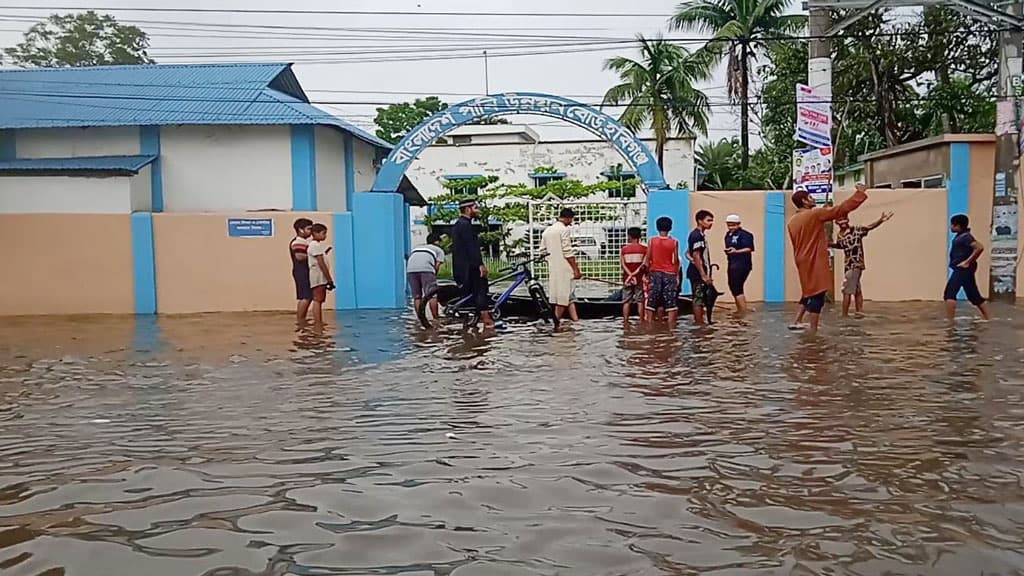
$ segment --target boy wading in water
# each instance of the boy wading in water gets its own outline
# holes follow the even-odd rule
[[[620,251],[620,264],[623,271],[623,281],[622,296],[623,306],[622,311],[624,321],[629,322],[632,304],[636,304],[638,308],[638,314],[641,321],[646,321],[646,301],[643,288],[645,272],[644,263],[647,253],[647,246],[641,243],[642,232],[640,228],[632,227],[627,230],[628,242]]]
[[[952,321],[955,317],[957,302],[957,296],[962,288],[969,302],[976,306],[985,320],[990,320],[990,314],[985,300],[981,295],[976,279],[977,261],[984,251],[984,247],[974,238],[970,231],[968,215],[959,214],[952,217],[950,229],[955,236],[951,243],[949,265],[951,272],[943,294],[948,318]]]
[[[844,277],[842,315],[848,317],[852,299],[854,300],[857,317],[863,316],[863,294],[861,284],[862,273],[866,269],[863,239],[869,232],[877,228],[892,218],[893,212],[883,212],[880,218],[868,226],[851,226],[848,217],[837,218],[836,223],[839,227],[839,232],[836,242],[829,247],[842,249],[844,253]]]
[[[312,220],[301,218],[295,221],[293,225],[296,236],[290,241],[289,252],[292,265],[292,274],[296,289],[297,306],[296,317],[297,323],[304,324],[313,298],[313,294],[309,276],[308,251],[313,224]]]
[[[713,304],[711,292],[716,290],[711,275],[711,263],[705,233],[713,227],[714,217],[710,211],[700,209],[695,216],[697,227],[689,234],[687,255],[690,261],[687,270],[687,278],[691,281],[694,318],[696,325],[705,325],[705,311],[709,303]]]
[[[795,263],[799,274],[802,298],[800,302],[802,310],[794,327],[798,327],[799,319],[806,313],[810,323],[809,332],[814,334],[818,330],[821,312],[825,303],[826,294],[832,285],[832,272],[829,265],[828,242],[824,223],[844,217],[856,209],[867,200],[866,187],[862,184],[857,184],[855,194],[837,206],[829,207],[817,207],[815,199],[805,190],[799,190],[793,194],[791,199],[798,211],[789,221],[787,226],[793,248]]]
[[[324,225],[319,223],[312,226],[312,235],[313,241],[310,242],[308,250],[309,279],[312,287],[313,298],[312,307],[315,326],[323,326],[323,313],[322,306],[326,299],[327,292],[336,289],[327,260],[327,255],[331,250],[326,241],[328,227]]]
[[[649,319],[660,319],[661,310],[667,311],[670,328],[675,328],[678,318],[678,304],[680,265],[678,241],[669,235],[672,229],[672,220],[668,217],[661,217],[655,222],[659,235],[650,240],[644,265],[650,272],[650,293],[646,305]]]
[[[752,254],[755,250],[754,235],[742,228],[741,217],[736,214],[729,214],[726,219],[728,231],[725,237],[726,252],[728,261],[727,273],[729,289],[735,300],[738,314],[744,314],[749,311],[745,295],[745,283],[752,270]]]

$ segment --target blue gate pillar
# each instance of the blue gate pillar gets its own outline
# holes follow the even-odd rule
[[[396,193],[361,192],[353,195],[351,210],[351,242],[350,246],[352,282],[347,288],[352,290],[352,298],[344,294],[339,301],[339,308],[378,309],[390,309],[401,308],[406,305],[405,274],[405,219],[406,209],[403,196]]]
[[[690,215],[691,211],[690,191],[686,189],[679,190],[653,190],[648,192],[648,238],[652,238],[658,235],[656,224],[658,218],[667,216],[672,219],[673,225],[672,236],[679,240],[679,256],[685,273],[686,260],[685,256],[686,246],[686,238],[689,232],[691,219]],[[689,283],[684,274],[682,293],[690,293]]]

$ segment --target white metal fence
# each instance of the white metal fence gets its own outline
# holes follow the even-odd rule
[[[562,208],[571,208],[575,213],[575,222],[571,229],[576,256],[582,271],[587,277],[616,283],[622,278],[619,258],[620,250],[627,242],[627,230],[632,227],[640,228],[644,243],[647,235],[647,202],[642,200],[562,201],[556,198],[529,202],[529,219],[524,234],[531,258],[541,254],[541,237],[546,228],[556,221]],[[534,272],[541,278],[547,278],[547,266],[542,264],[535,267]]]

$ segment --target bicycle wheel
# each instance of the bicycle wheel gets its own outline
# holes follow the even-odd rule
[[[437,295],[439,288],[435,286],[435,287],[429,290],[420,301],[419,305],[416,309],[416,314],[422,326],[427,329],[432,327],[430,320],[427,316],[426,310],[427,306],[431,299]]]
[[[558,328],[559,322],[555,315],[544,290],[542,286],[538,284],[534,284],[529,287],[529,292],[541,319],[546,323],[550,322],[553,323],[555,328]]]

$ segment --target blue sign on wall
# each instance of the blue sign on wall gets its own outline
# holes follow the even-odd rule
[[[274,227],[273,220],[269,218],[259,219],[251,219],[227,218],[227,224],[229,237],[252,238],[261,238],[272,237],[274,234]]]

